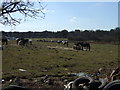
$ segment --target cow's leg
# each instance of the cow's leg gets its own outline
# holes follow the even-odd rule
[[[6,39],[6,45],[8,45],[8,41]]]
[[[83,49],[83,46],[81,46],[83,52],[84,47]]]

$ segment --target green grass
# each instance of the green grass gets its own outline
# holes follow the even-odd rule
[[[98,70],[99,68],[104,67],[111,68],[111,69],[116,67],[117,63],[118,55],[117,49],[118,49],[117,45],[107,44],[91,44],[91,51],[83,51],[69,50],[63,49],[67,46],[60,45],[56,43],[42,42],[36,42],[34,39],[33,43],[34,44],[27,47],[17,46],[15,42],[16,41],[11,41],[10,40],[9,45],[5,45],[2,54],[2,69],[3,73],[2,77],[5,78],[17,77],[30,78],[38,77],[44,75],[66,75],[69,73],[73,73],[82,71],[83,72],[87,72],[92,73]],[[17,70],[21,68],[27,70],[26,72],[19,72],[21,71]],[[68,48],[72,48],[73,44],[74,43],[70,43]],[[64,47],[62,48],[49,48],[50,46],[53,47]]]

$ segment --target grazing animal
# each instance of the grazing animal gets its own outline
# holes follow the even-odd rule
[[[75,45],[74,43],[73,49],[77,50],[81,50],[81,46],[79,45]]]
[[[16,38],[17,45],[27,46],[28,42],[31,46],[32,44],[32,40],[31,39],[29,40],[30,39],[19,38],[17,40]]]
[[[68,48],[68,41],[66,40],[58,40],[57,43],[60,44],[66,45]]]
[[[18,42],[21,40],[24,40],[24,38],[16,38],[16,42],[18,46]]]
[[[27,39],[22,39],[24,40],[19,40],[18,45],[27,46],[29,40]]]
[[[31,46],[32,44],[32,40],[30,38],[29,41],[28,41]]]
[[[67,46],[68,48],[68,41],[64,41],[63,39],[62,44]]]
[[[81,46],[82,51],[85,47],[86,48],[86,52],[88,48],[90,52],[90,44],[86,42],[78,42],[74,44],[77,46]]]
[[[59,44],[63,41],[58,40],[57,43]]]
[[[2,45],[8,45],[8,39],[6,38],[2,38]]]

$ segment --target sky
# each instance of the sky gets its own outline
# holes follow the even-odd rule
[[[0,30],[5,31],[17,31],[21,32],[32,31],[40,31],[38,32],[45,31],[55,31],[53,32],[64,30],[64,29],[69,31],[73,31],[76,29],[83,30],[99,30],[97,29],[104,30],[108,30],[113,29],[117,27],[118,27],[118,2],[44,2],[43,4],[46,6],[44,11],[43,9],[43,11],[45,14],[45,19],[37,18],[38,19],[25,18],[27,19],[20,24],[14,27],[9,26],[5,26],[1,24],[0,25]],[[16,15],[19,16],[19,15],[20,14]]]

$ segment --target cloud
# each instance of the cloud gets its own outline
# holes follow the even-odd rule
[[[75,23],[77,22],[77,17],[72,17],[70,20],[70,22]]]
[[[56,10],[51,10],[45,9],[41,11],[44,13],[54,13],[55,11]]]

